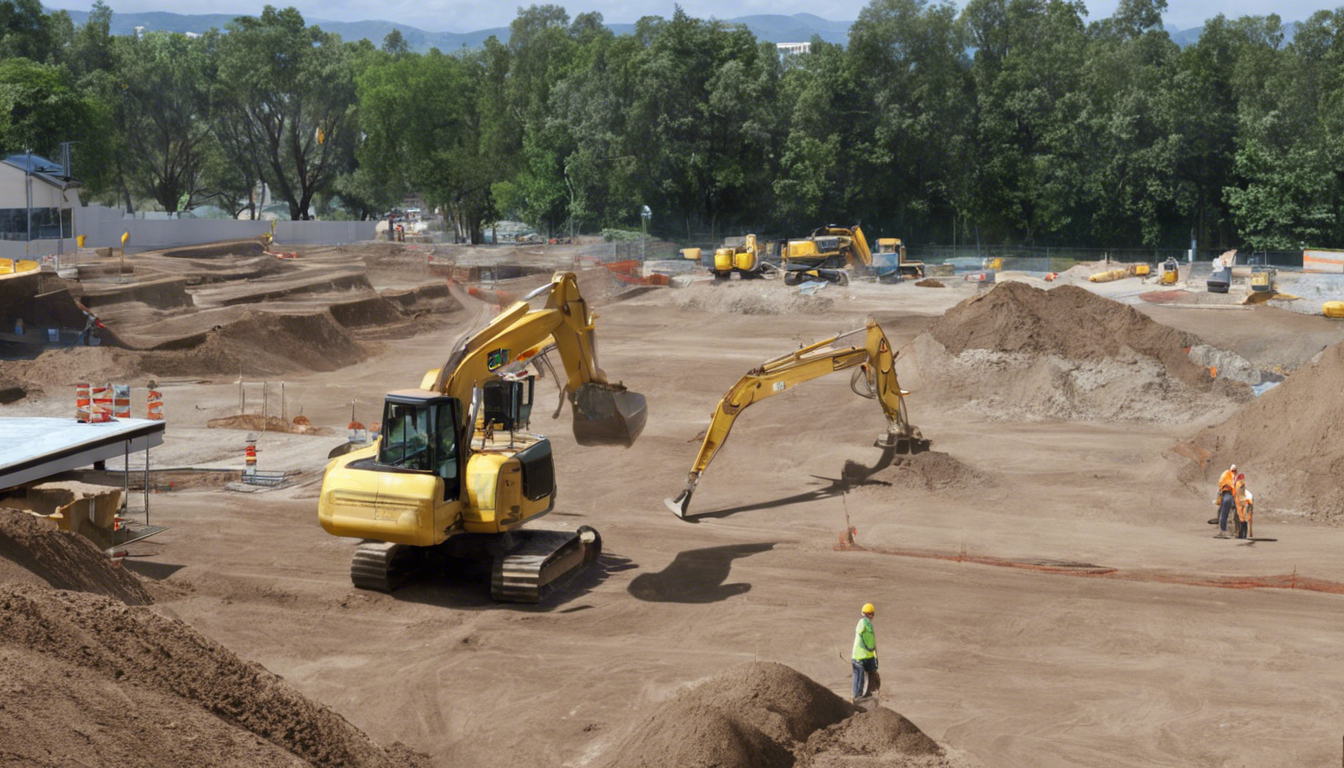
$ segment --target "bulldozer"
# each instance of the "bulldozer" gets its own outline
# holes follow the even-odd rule
[[[851,271],[870,271],[873,263],[872,254],[862,229],[856,225],[851,228],[831,225],[814,230],[808,238],[787,241],[782,250],[783,277],[785,284],[794,285],[810,280],[824,281],[841,285],[848,285]]]
[[[889,280],[922,279],[925,275],[925,263],[907,260],[906,248],[900,238],[881,238],[877,240],[878,248],[873,257],[873,265],[881,280]]]
[[[865,327],[822,340],[766,362],[750,371],[729,389],[714,409],[710,423],[683,490],[678,497],[664,499],[665,506],[679,518],[685,518],[693,495],[701,477],[725,442],[736,419],[750,405],[788,390],[799,384],[839,371],[854,369],[850,385],[855,394],[878,401],[887,420],[887,429],[877,437],[875,445],[895,454],[912,454],[928,450],[932,442],[908,421],[904,397],[910,393],[900,388],[895,369],[895,354],[882,328],[871,319]],[[846,345],[841,341],[861,333],[865,343]]]
[[[551,442],[529,431],[535,379],[527,367],[548,368],[559,384],[549,353],[558,353],[565,375],[556,418],[568,402],[572,407],[574,436],[579,445],[633,444],[648,418],[645,397],[609,380],[596,362],[593,315],[580,294],[574,273],[560,272],[548,283],[511,304],[482,329],[466,335],[452,347],[446,364],[425,374],[419,388],[391,392],[385,398],[379,439],[371,446],[334,458],[325,469],[318,507],[319,524],[330,534],[363,539],[352,557],[351,580],[359,588],[391,593],[415,570],[453,557],[491,565],[491,596],[499,601],[538,602],[566,577],[596,559],[601,549],[600,535],[586,525],[573,532],[524,529],[524,525],[553,510],[556,492]]]

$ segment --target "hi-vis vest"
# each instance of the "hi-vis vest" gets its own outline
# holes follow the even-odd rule
[[[852,658],[859,661],[874,658],[876,649],[874,630],[871,621],[866,617],[862,617],[856,627],[855,637]]]

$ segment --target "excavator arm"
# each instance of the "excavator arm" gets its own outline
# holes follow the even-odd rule
[[[869,321],[866,327],[820,341],[789,354],[773,359],[750,371],[728,390],[716,407],[683,491],[677,498],[664,500],[667,507],[679,517],[684,518],[699,479],[724,444],[737,417],[752,404],[786,391],[799,384],[842,370],[855,369],[850,386],[858,394],[878,401],[887,420],[887,430],[878,438],[877,445],[901,453],[914,453],[927,449],[930,443],[907,419],[904,398],[909,393],[901,389],[895,371],[895,354],[884,332],[877,323]],[[865,334],[864,345],[839,346],[842,340],[860,334]]]
[[[554,345],[566,374],[561,395],[573,406],[575,438],[582,445],[617,443],[630,446],[642,430],[648,415],[644,396],[627,390],[621,383],[611,384],[597,363],[594,335],[594,318],[579,291],[574,273],[556,273],[551,281],[502,311],[491,323],[459,344],[443,367],[429,372],[420,388],[453,396],[463,403],[471,403],[474,389],[498,377],[501,372]]]

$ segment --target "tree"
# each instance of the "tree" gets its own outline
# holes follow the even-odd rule
[[[216,105],[215,119],[226,125],[219,129],[227,144],[238,143],[252,153],[263,180],[288,204],[292,220],[309,219],[313,196],[329,190],[337,177],[347,169],[354,138],[356,100],[351,56],[338,37],[324,33],[317,27],[308,27],[297,10],[266,6],[260,17],[240,17],[230,24],[228,34],[220,37],[218,82],[222,87]]]
[[[58,159],[60,143],[64,141],[84,141],[91,135],[100,113],[97,105],[73,88],[63,70],[53,65],[41,64],[22,58],[12,58],[0,61],[0,152],[7,155],[31,150],[36,154]]]
[[[203,174],[211,148],[208,121],[208,66],[206,45],[176,33],[149,33],[142,36],[121,37],[116,39],[115,54],[122,87],[118,108],[122,130],[123,173],[132,192],[154,199],[168,213],[194,208],[205,194]]]
[[[56,44],[52,16],[44,15],[40,0],[0,0],[0,58],[25,58],[35,62],[47,63],[54,53]],[[65,21],[70,20],[66,14]]]

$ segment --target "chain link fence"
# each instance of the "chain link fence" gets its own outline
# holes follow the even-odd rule
[[[1048,272],[1065,270],[1079,262],[1145,263],[1159,264],[1171,258],[1186,264],[1190,253],[1188,249],[1130,248],[1033,247],[992,245],[969,245],[907,244],[907,258],[933,264],[949,263],[966,268],[980,268],[986,260],[1003,259],[1005,269]],[[1302,268],[1302,251],[1251,251],[1239,250],[1236,264],[1270,266],[1288,268]],[[1226,251],[1222,249],[1196,249],[1195,262],[1209,262]]]

